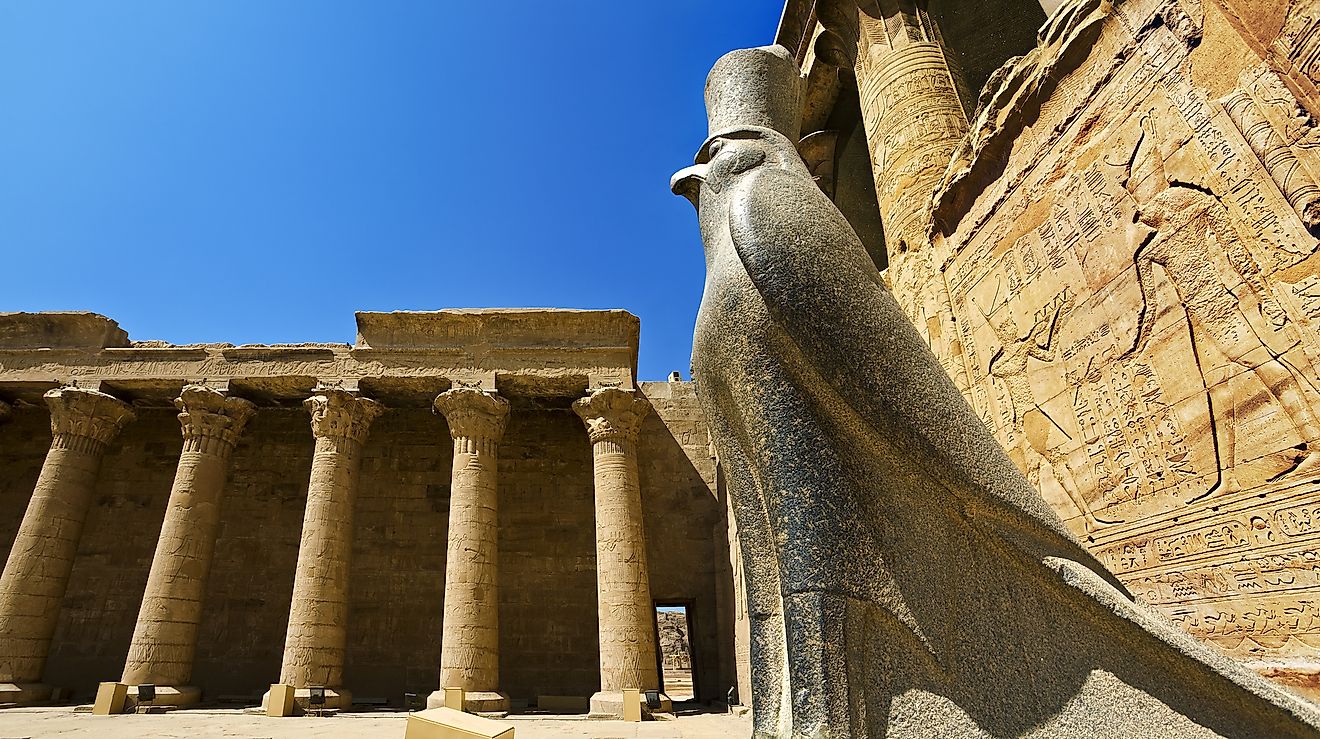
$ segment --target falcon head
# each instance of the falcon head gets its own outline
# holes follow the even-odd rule
[[[671,178],[671,191],[688,199],[700,211],[701,203],[728,191],[731,186],[760,167],[768,166],[786,169],[801,169],[803,174],[809,176],[795,146],[786,136],[772,129],[758,126],[748,126],[718,132],[706,140],[695,158],[696,164],[676,172]]]

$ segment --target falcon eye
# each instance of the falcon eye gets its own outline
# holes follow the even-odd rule
[[[722,139],[717,139],[709,145],[707,150],[709,158],[714,158],[723,146],[724,142]]]

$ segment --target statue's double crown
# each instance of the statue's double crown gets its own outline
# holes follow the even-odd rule
[[[728,52],[716,62],[707,79],[705,94],[709,132],[708,141],[722,134],[749,127],[769,128],[784,134],[795,145],[799,138],[805,85],[792,53],[783,46],[773,45]],[[707,147],[703,146],[697,160],[704,160]]]

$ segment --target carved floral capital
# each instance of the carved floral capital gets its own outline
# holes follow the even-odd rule
[[[62,387],[45,392],[44,398],[50,410],[52,433],[58,445],[62,437],[77,437],[101,446],[108,444],[136,416],[128,404],[110,395],[97,391],[72,387]]]
[[[643,421],[650,411],[650,403],[643,397],[633,392],[616,388],[602,388],[573,403],[573,409],[583,420],[593,444],[608,441],[619,443],[630,443],[636,440]]]
[[[255,412],[255,405],[247,400],[235,397],[228,397],[222,392],[200,385],[186,385],[174,404],[181,411],[178,416],[185,441],[185,448],[206,451],[227,451],[235,445],[247,422]],[[224,445],[224,449],[215,449],[209,444],[212,439]]]
[[[384,407],[376,401],[358,396],[351,392],[334,388],[317,390],[315,395],[304,401],[304,407],[310,412],[312,430],[315,437],[335,437],[363,443],[373,420],[383,413]]]
[[[455,439],[468,438],[497,441],[502,437],[509,413],[509,402],[503,398],[476,388],[458,387],[437,395],[433,407],[435,412],[444,416],[449,426],[451,437]]]

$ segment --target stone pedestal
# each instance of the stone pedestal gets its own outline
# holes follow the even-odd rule
[[[174,403],[179,409],[184,443],[121,682],[129,686],[129,702],[135,704],[138,684],[157,685],[156,705],[187,705],[200,699],[200,690],[187,686],[191,678],[198,629],[203,611],[203,599],[216,538],[229,457],[245,424],[256,408],[251,403],[199,385],[188,385]]]
[[[280,679],[279,683],[294,686],[297,703],[306,709],[309,686],[327,686],[326,708],[348,708],[352,696],[342,687],[348,608],[349,567],[351,554],[353,501],[358,479],[361,449],[372,421],[384,411],[380,404],[341,389],[324,389],[306,401],[315,438],[315,447]]]
[[[445,587],[440,686],[427,698],[428,709],[445,705],[444,688],[463,688],[463,710],[473,712],[497,712],[509,710],[509,697],[499,690],[497,452],[509,411],[508,401],[477,389],[457,387],[438,396],[433,407],[447,420],[454,443]]]
[[[64,388],[49,391],[44,398],[50,408],[53,439],[0,580],[0,703],[31,703],[49,699],[50,688],[40,682],[83,526],[91,502],[101,462],[107,445],[134,416],[129,406],[112,396],[92,390]]]
[[[597,552],[598,616],[600,649],[601,690],[591,697],[591,715],[622,718],[623,689],[654,690],[659,688],[653,604],[650,593],[635,442],[650,405],[644,398],[618,388],[604,388],[574,403],[573,409],[585,422],[593,447]],[[669,698],[662,698],[662,710],[670,710]]]

